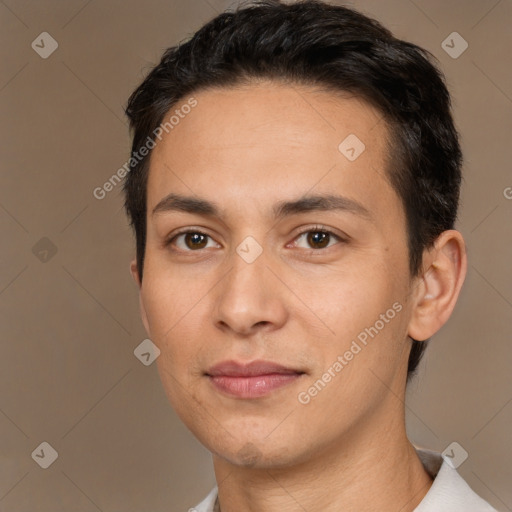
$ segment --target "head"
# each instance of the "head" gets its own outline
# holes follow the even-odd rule
[[[270,0],[219,15],[200,29],[189,41],[167,50],[161,60],[130,97],[126,111],[133,131],[132,157],[125,185],[125,205],[136,235],[136,258],[131,269],[141,288],[141,310],[147,331],[163,352],[158,364],[169,398],[186,424],[215,452],[215,443],[190,417],[193,404],[206,423],[213,421],[209,406],[221,412],[217,424],[230,435],[246,423],[252,425],[253,437],[238,454],[248,459],[272,421],[272,408],[259,408],[273,397],[239,402],[248,417],[232,416],[230,399],[212,392],[205,370],[224,359],[273,359],[296,369],[305,390],[329,370],[333,383],[296,415],[350,405],[359,396],[372,396],[373,406],[381,400],[376,382],[369,383],[367,372],[386,366],[382,380],[389,386],[403,383],[414,374],[428,340],[451,315],[465,274],[463,241],[455,229],[461,177],[461,154],[444,79],[426,50],[398,39],[377,22],[351,9],[310,0],[289,5]],[[309,233],[321,236],[307,239],[308,256],[295,256],[304,249],[304,233],[298,246],[297,227],[312,219]],[[347,431],[369,414],[372,403],[339,426]],[[353,353],[343,370],[334,369],[336,354]],[[342,207],[319,197],[330,194],[345,197]],[[276,449],[270,457],[284,456],[276,434]],[[194,236],[176,233],[184,225]],[[311,250],[321,240],[328,240],[327,246]],[[292,434],[283,427],[283,438]]]

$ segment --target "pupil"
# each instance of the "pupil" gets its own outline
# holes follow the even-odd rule
[[[201,240],[202,241],[204,245],[204,239],[203,241],[200,239],[205,238],[204,235],[198,233],[189,234],[189,240],[191,240],[191,245],[196,248],[201,244]]]
[[[309,240],[312,245],[319,244],[323,247],[325,246],[325,242],[328,238],[328,233],[320,232],[312,232],[310,235],[310,240]]]

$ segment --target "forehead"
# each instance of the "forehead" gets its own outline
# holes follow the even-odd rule
[[[245,200],[249,195],[258,204],[284,196],[301,196],[313,189],[317,192],[343,188],[349,197],[359,188],[370,199],[381,202],[375,189],[384,187],[383,195],[394,194],[386,178],[388,131],[380,113],[366,102],[356,97],[305,86],[264,82],[245,86],[204,90],[193,94],[197,104],[188,114],[180,116],[180,120],[156,145],[151,157],[148,185],[148,211],[170,192],[220,199],[238,200],[240,206],[248,206]],[[189,100],[185,97],[164,117],[164,121]]]
[[[248,85],[225,88],[213,88],[193,93],[198,105],[188,114],[183,116],[171,131],[176,147],[183,142],[191,143],[190,136],[193,135],[193,144],[197,147],[228,149],[241,145],[247,148],[252,143],[268,142],[273,147],[279,144],[299,148],[305,145],[310,148],[328,147],[337,149],[338,138],[348,131],[365,138],[367,144],[372,145],[387,137],[387,130],[381,114],[366,101],[349,93],[329,91],[310,86],[286,84],[279,82],[261,82]],[[172,107],[170,114],[186,102],[187,98]]]

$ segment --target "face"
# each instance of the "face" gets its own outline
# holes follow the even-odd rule
[[[217,456],[236,465],[275,467],[301,463],[316,454],[349,447],[356,436],[376,436],[401,419],[398,396],[403,393],[408,355],[407,333],[411,310],[409,297],[413,286],[409,274],[405,217],[402,204],[386,178],[387,129],[378,112],[361,100],[303,87],[263,82],[249,86],[202,91],[194,95],[198,105],[158,142],[152,153],[148,183],[147,240],[141,298],[142,316],[149,336],[162,352],[157,362],[164,389],[177,414],[202,443]]]

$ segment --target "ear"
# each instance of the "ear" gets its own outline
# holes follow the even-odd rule
[[[144,305],[142,295],[142,283],[138,271],[136,259],[133,259],[130,264],[130,271],[132,276],[134,280],[137,284],[139,288],[139,305],[142,322],[149,337],[151,337],[147,315]]]
[[[454,308],[467,272],[467,258],[464,240],[461,234],[455,230],[446,230],[435,241],[433,248],[425,251],[423,255],[423,270],[416,287],[414,294],[414,303],[408,331],[408,335],[415,340],[422,341],[428,339],[442,327],[451,315]]]

